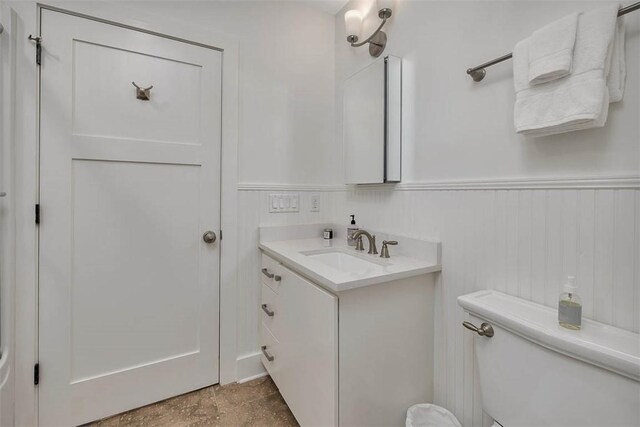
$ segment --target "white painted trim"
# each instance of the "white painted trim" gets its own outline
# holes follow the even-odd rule
[[[239,385],[240,384],[244,383],[257,379],[267,376],[268,374],[265,370],[264,372],[251,377],[244,378],[240,380],[238,380]]]
[[[237,185],[239,191],[334,191],[360,191],[364,190],[403,191],[433,191],[456,190],[496,190],[549,189],[640,189],[640,175],[631,175],[630,176],[604,177],[556,178],[532,178],[510,179],[481,180],[437,181],[389,184],[337,185],[325,185],[274,184],[252,183],[241,183]]]
[[[640,176],[624,176],[622,177],[552,178],[534,178],[510,179],[453,181],[436,181],[420,183],[407,183],[379,185],[366,185],[358,186],[357,190],[376,189],[374,190],[384,189],[404,191],[449,190],[496,190],[503,189],[508,190],[537,189],[581,189],[624,188],[640,188]]]
[[[13,82],[16,45],[13,35],[16,29],[17,15],[4,6],[0,4],[0,15],[4,29],[0,42],[0,56],[2,60],[0,64],[0,81],[2,97],[0,104],[0,191],[5,192],[5,196],[0,198],[0,339],[0,426],[14,426],[15,368],[15,269],[16,264],[15,255],[16,242],[15,237],[16,220],[15,215],[15,172],[16,162],[13,141],[14,130],[13,115],[16,93]]]
[[[243,383],[267,375],[267,372],[262,364],[260,351],[254,353],[248,354],[237,358],[238,383]]]
[[[16,153],[15,197],[16,203],[16,285],[16,351],[15,356],[16,366],[15,425],[37,426],[37,390],[33,384],[33,366],[37,359],[37,233],[33,218],[34,205],[37,201],[38,178],[37,161],[37,107],[36,98],[37,70],[33,45],[26,40],[29,34],[39,34],[38,23],[39,8],[35,1],[3,3],[2,7],[18,16],[19,27],[15,32],[17,50],[14,80],[16,91],[14,149]],[[70,11],[142,29],[220,48],[223,52],[222,92],[223,96],[222,120],[221,227],[224,231],[224,240],[221,244],[220,302],[220,383],[225,384],[237,381],[236,305],[237,236],[238,102],[238,41],[231,37],[188,25],[178,26],[170,18],[152,15],[152,11],[134,8],[124,3],[112,2],[56,2],[52,8]]]
[[[33,367],[37,359],[37,232],[34,222],[34,206],[37,200],[37,136],[36,132],[37,116],[36,88],[37,80],[37,68],[35,62],[34,48],[27,39],[28,34],[38,34],[35,2],[15,2],[5,6],[16,16],[15,27],[11,37],[15,39],[16,54],[11,76],[16,93],[12,124],[14,128],[13,145],[15,156],[15,185],[14,189],[16,221],[15,308],[15,390],[14,425],[37,426],[37,393],[33,383]]]
[[[267,183],[256,183],[246,182],[238,184],[238,191],[316,191],[320,192],[335,191],[343,191],[348,188],[344,185],[325,185],[313,184],[309,185],[305,184],[289,184]]]

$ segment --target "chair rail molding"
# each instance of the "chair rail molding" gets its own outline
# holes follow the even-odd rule
[[[469,190],[493,190],[502,189],[506,190],[535,189],[640,189],[640,175],[622,175],[618,176],[598,176],[561,178],[555,177],[488,179],[453,180],[393,183],[387,184],[370,184],[352,185],[336,184],[332,185],[308,184],[266,183],[243,182],[238,184],[238,191],[307,191],[324,192],[373,190],[420,191]]]

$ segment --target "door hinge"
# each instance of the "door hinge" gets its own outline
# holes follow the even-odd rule
[[[36,224],[40,224],[40,206],[41,205],[37,204],[35,206],[35,222]]]
[[[39,363],[36,363],[34,366],[34,385],[38,385],[39,383],[39,376],[40,372],[39,367]]]
[[[219,239],[222,240],[222,231],[220,228],[219,233]]]
[[[28,35],[28,40],[35,42],[36,52],[36,63],[39,67],[41,64],[42,49],[41,42],[42,38],[38,36],[36,37],[31,36],[33,35]]]

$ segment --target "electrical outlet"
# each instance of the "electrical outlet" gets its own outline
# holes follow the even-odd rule
[[[315,193],[311,195],[311,207],[310,211],[313,212],[319,212],[320,210],[320,194],[316,193]]]

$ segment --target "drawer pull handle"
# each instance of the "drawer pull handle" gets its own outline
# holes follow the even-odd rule
[[[267,350],[267,346],[265,345],[264,344],[261,348],[261,350],[266,359],[270,362],[274,361],[274,356],[268,353]]]
[[[261,307],[264,312],[270,317],[273,317],[274,315],[274,311],[269,310],[267,304],[262,304]]]
[[[274,275],[274,279],[276,282],[280,282],[282,278],[280,275]]]
[[[267,277],[271,279],[274,278],[274,274],[269,272],[267,268],[264,268],[261,270],[263,274]]]

